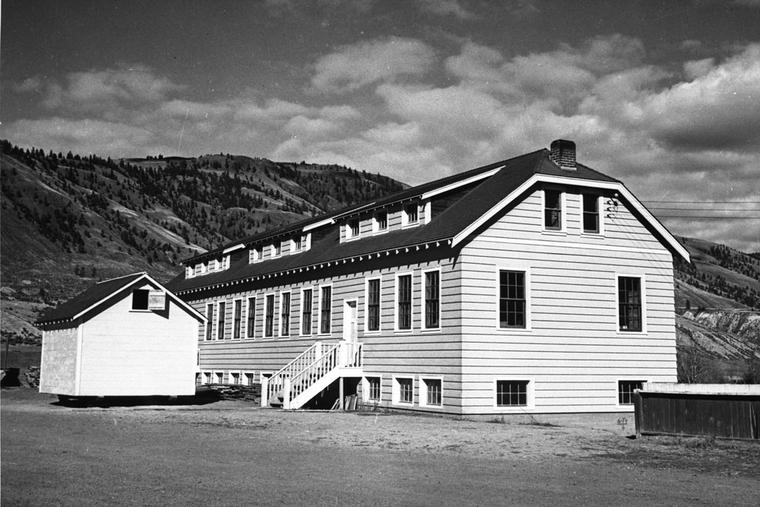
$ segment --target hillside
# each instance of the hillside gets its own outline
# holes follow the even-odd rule
[[[2,285],[2,334],[16,341],[39,341],[39,332],[30,325],[39,310],[76,294],[98,280],[137,271],[147,271],[161,280],[168,280],[180,270],[179,260],[237,238],[404,189],[404,185],[387,177],[365,173],[341,166],[274,162],[264,159],[219,154],[190,158],[158,158],[114,160],[97,157],[19,149],[4,140],[0,144],[0,187],[2,191],[2,240],[0,250]]]
[[[179,260],[226,242],[347,205],[368,200],[400,190],[405,185],[384,176],[368,174],[340,166],[273,162],[265,159],[214,153],[194,158],[167,157],[118,160],[34,150],[20,150],[3,140],[0,145],[2,204],[2,241],[0,245],[2,335],[13,342],[39,343],[40,334],[31,324],[42,309],[67,299],[98,280],[137,271],[146,271],[164,281],[179,272]],[[702,379],[743,375],[751,358],[760,358],[760,260],[757,255],[749,255],[718,244],[694,238],[680,238],[692,256],[693,263],[675,262],[676,301],[679,360],[685,370],[699,370]]]

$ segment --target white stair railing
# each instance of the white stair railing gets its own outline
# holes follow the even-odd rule
[[[331,346],[322,344],[318,342],[296,358],[270,378],[266,391],[267,395],[267,403],[274,397],[282,397],[282,407],[286,409],[294,408],[291,403],[298,397],[338,367],[358,368],[362,366],[362,344],[342,341]],[[308,358],[312,359],[311,363],[305,364]]]

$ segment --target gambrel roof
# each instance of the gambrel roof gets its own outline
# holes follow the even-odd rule
[[[35,324],[39,327],[56,326],[69,322],[73,322],[99,307],[108,303],[116,295],[128,289],[141,287],[147,283],[154,287],[163,291],[183,309],[199,320],[205,321],[205,317],[200,314],[185,302],[178,298],[145,272],[140,272],[99,282],[73,298],[45,312]]]
[[[333,227],[335,232],[315,240],[307,251],[251,264],[246,256],[231,263],[229,269],[188,278],[181,274],[167,285],[179,294],[277,276],[291,272],[312,269],[340,262],[352,262],[398,250],[438,247],[455,247],[466,242],[482,226],[509,206],[519,201],[537,184],[554,184],[566,186],[590,187],[615,192],[633,208],[667,248],[688,260],[689,256],[685,249],[633,195],[620,181],[578,163],[573,170],[563,169],[551,160],[549,150],[544,149],[478,168],[408,189],[374,201],[357,205],[228,244],[184,261],[188,265],[221,256],[225,252],[277,238],[291,237],[301,231],[314,230],[323,227]],[[466,188],[467,192],[425,224],[415,227],[391,231],[353,241],[341,242],[336,224],[352,216],[364,214],[399,203],[426,200],[458,188]]]

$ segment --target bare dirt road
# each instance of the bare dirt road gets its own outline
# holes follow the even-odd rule
[[[627,439],[611,432],[571,427],[524,425],[402,415],[308,412],[289,413],[255,408],[248,404],[228,401],[199,406],[77,408],[58,406],[53,397],[19,389],[2,391],[2,505],[460,505],[760,505],[760,446],[756,443],[667,438]]]

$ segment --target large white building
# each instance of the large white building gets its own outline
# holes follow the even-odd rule
[[[631,391],[645,382],[675,382],[676,372],[673,255],[688,259],[688,253],[621,182],[575,162],[575,143],[559,140],[544,149],[409,189],[390,196],[239,241],[186,260],[186,271],[167,286],[207,318],[196,337],[200,348],[198,378],[200,383],[266,383],[264,402],[295,408],[336,399],[339,383],[344,394],[356,392],[363,400],[394,408],[467,415],[483,414],[631,412]]]

